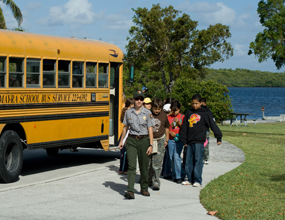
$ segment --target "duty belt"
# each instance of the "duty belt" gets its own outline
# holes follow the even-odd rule
[[[138,140],[140,140],[146,137],[150,137],[147,135],[132,135],[130,134],[129,136]]]

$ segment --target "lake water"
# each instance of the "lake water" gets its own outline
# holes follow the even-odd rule
[[[241,113],[253,113],[254,115],[247,116],[248,119],[262,119],[262,114],[261,107],[265,107],[265,116],[278,116],[281,114],[285,114],[285,88],[281,88],[259,87],[229,87],[230,93],[229,91],[230,98],[231,96],[232,101],[231,101],[234,112]]]

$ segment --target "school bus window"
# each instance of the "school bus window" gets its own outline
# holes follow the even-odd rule
[[[115,72],[116,70],[114,66],[111,66],[110,69],[110,88],[113,89],[115,85]]]
[[[72,82],[73,87],[78,87],[76,88],[81,87],[82,89],[83,82],[82,84],[83,80],[84,62],[73,62],[73,79],[72,77],[73,84]]]
[[[23,73],[24,75],[23,68],[23,63],[24,59],[22,58],[16,58],[10,57],[9,60],[9,87],[22,87],[23,85]]]
[[[66,61],[60,60],[58,62],[58,86],[61,87],[70,87],[70,61]]]
[[[97,87],[97,64],[93,62],[86,62],[86,87],[90,87],[95,88]]]
[[[43,86],[44,88],[51,87],[55,87],[55,83],[56,67],[56,60],[43,59]]]
[[[6,69],[6,58],[4,57],[0,57],[0,87],[5,87],[5,83]]]
[[[26,76],[26,81],[27,87],[37,87],[39,86],[40,78],[40,62],[42,62],[38,59],[27,59]]]
[[[109,64],[101,63],[99,65],[99,69],[98,80],[99,88],[108,88],[108,68]]]
[[[0,72],[5,72],[5,68],[6,64],[5,66],[6,60],[6,58],[4,57],[0,57]]]

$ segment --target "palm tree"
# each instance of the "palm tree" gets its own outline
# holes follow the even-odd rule
[[[17,21],[18,22],[18,26],[20,26],[23,20],[23,17],[21,11],[17,5],[15,4],[13,0],[0,0],[0,2],[2,2],[8,6],[12,11],[14,17]],[[0,8],[0,29],[7,29],[7,28],[3,12],[1,6]]]

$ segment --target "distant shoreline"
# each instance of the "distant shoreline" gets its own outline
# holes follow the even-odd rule
[[[268,87],[277,88],[281,87],[281,88],[285,87],[285,73],[277,73],[261,71],[255,70],[256,71],[246,69],[242,69],[238,68],[234,70],[232,69],[208,69],[208,73],[203,81],[204,80],[213,80],[224,85],[228,87]]]

